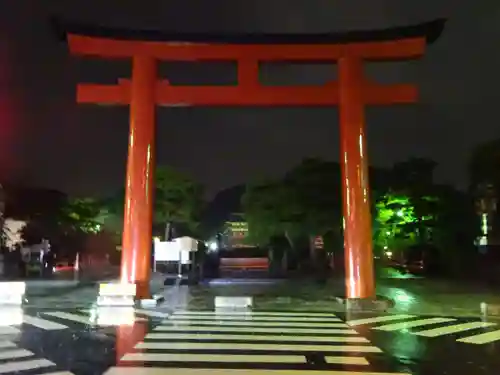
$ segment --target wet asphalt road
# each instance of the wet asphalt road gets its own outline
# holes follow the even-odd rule
[[[494,322],[483,322],[480,318],[394,315],[382,314],[348,315],[343,313],[282,311],[250,311],[219,309],[191,310],[185,306],[171,315],[170,306],[161,306],[154,310],[126,309],[120,308],[96,309],[82,302],[78,307],[63,308],[44,305],[0,310],[0,374],[115,375],[125,374],[136,375],[175,374],[190,375],[257,375],[274,373],[278,375],[309,375],[313,369],[315,375],[403,374],[439,375],[444,374],[467,375],[473,374],[496,375],[500,366],[500,326]]]

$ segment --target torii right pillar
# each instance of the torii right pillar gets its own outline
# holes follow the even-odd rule
[[[355,57],[345,57],[338,60],[339,82],[340,147],[341,153],[340,161],[342,174],[343,217],[346,297],[359,299],[375,297],[375,285],[372,240],[371,208],[369,198],[368,160],[366,146],[363,92],[363,70],[362,61]]]
[[[364,52],[358,54],[346,54],[338,59],[339,95],[338,101],[340,120],[340,160],[342,175],[343,220],[344,242],[346,302],[348,309],[356,309],[373,308],[373,302],[376,297],[374,261],[372,239],[372,224],[369,182],[369,167],[366,143],[365,120],[365,104],[373,104],[373,97],[377,98],[376,103],[384,105],[415,102],[418,96],[418,89],[409,85],[400,87],[399,93],[395,86],[392,92],[383,90],[383,86],[368,81],[364,76],[363,62]],[[392,46],[387,42],[378,44],[374,43],[366,50],[370,52],[376,49],[398,51],[399,44],[395,41]],[[401,58],[408,58],[409,53],[401,49]],[[421,38],[421,50],[423,51],[425,39]]]

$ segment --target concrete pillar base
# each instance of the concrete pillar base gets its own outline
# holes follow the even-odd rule
[[[385,312],[391,308],[394,307],[395,303],[394,301],[386,298],[378,296],[374,298],[349,298],[337,297],[337,301],[345,306],[346,310],[352,312]]]

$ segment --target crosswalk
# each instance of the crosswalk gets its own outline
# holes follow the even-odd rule
[[[14,373],[22,375],[25,371],[31,375],[73,375],[73,373],[66,371],[57,371],[56,364],[44,358],[38,358],[33,352],[20,348],[14,343],[10,341],[0,340],[0,374],[7,374]]]
[[[398,315],[391,315],[379,316],[368,318],[349,320],[346,322],[352,328],[366,326],[375,331],[386,332],[403,332],[422,337],[432,338],[452,336],[455,341],[462,343],[481,345],[500,341],[500,330],[497,323],[481,321],[464,321],[464,319],[443,317],[427,317],[425,318],[413,315],[400,314]]]
[[[110,368],[104,375],[153,375],[167,373],[171,375],[265,375],[304,375],[313,373],[317,375],[404,375],[394,373],[374,372],[368,358],[380,355],[381,349],[373,345],[332,313],[271,312],[259,311],[177,311],[150,332],[129,352],[122,356],[117,366]]]
[[[20,334],[23,327],[28,326],[47,331],[55,331],[64,330],[72,328],[91,327],[104,327],[124,325],[131,325],[136,322],[145,321],[152,319],[164,319],[168,317],[170,313],[165,312],[142,309],[130,307],[125,308],[116,307],[104,308],[63,311],[41,311],[34,313],[26,312],[21,308],[4,308],[0,309],[0,336],[5,335]]]

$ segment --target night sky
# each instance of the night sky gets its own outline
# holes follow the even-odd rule
[[[73,194],[95,194],[114,190],[124,182],[128,124],[128,108],[75,105],[74,87],[77,80],[110,83],[121,77],[129,77],[128,63],[79,60],[70,56],[65,46],[57,41],[48,24],[49,17],[54,14],[77,20],[108,25],[190,31],[330,32],[351,29],[370,29],[418,23],[443,16],[450,19],[440,40],[429,48],[424,59],[416,62],[383,64],[368,67],[368,75],[384,83],[418,82],[421,89],[421,102],[413,106],[368,108],[367,115],[370,157],[372,164],[384,166],[411,156],[432,157],[440,163],[437,180],[463,186],[466,182],[466,162],[472,147],[480,141],[499,136],[498,85],[500,81],[500,3],[496,0],[457,1],[453,0],[418,1],[410,0],[317,0],[299,1],[287,0],[219,1],[177,0],[0,0],[0,165],[11,177],[24,182],[63,190]],[[255,178],[280,175],[305,157],[318,157],[337,161],[339,152],[337,111],[333,108],[314,109],[294,108],[171,108],[158,110],[157,161],[187,172],[206,185],[209,193]],[[227,81],[233,72],[228,69],[216,67],[196,68],[178,65],[162,67],[161,71],[174,83]],[[335,75],[334,68],[286,68],[267,72],[273,82],[319,83]]]

